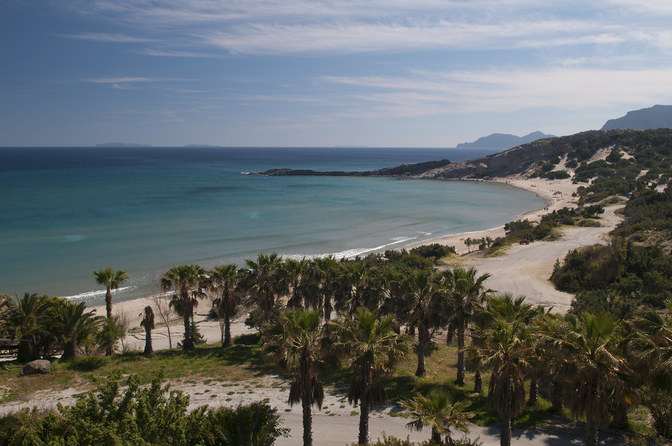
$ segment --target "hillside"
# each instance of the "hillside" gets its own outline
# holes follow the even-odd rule
[[[672,105],[656,105],[652,107],[628,112],[625,116],[615,119],[608,120],[602,128],[602,130],[623,129],[636,129],[640,130],[664,128],[672,128]]]
[[[456,146],[457,149],[485,149],[504,150],[523,144],[535,141],[539,139],[553,137],[553,135],[548,135],[538,131],[536,131],[521,137],[510,134],[494,133],[488,136],[482,137],[473,142],[465,143],[461,143]]]

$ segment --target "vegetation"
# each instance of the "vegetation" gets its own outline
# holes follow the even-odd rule
[[[142,388],[135,377],[129,377],[122,395],[118,376],[113,376],[94,391],[88,392],[72,408],[59,405],[58,410],[45,412],[24,410],[20,412],[0,417],[0,445],[16,445],[20,444],[43,445],[67,444],[75,446],[107,444],[112,445],[235,445],[270,446],[285,432],[279,425],[279,417],[276,410],[263,403],[257,403],[232,409],[226,408],[208,409],[204,406],[187,413],[189,398],[178,391],[168,391],[168,386],[162,386],[160,376],[154,379],[150,387]]]

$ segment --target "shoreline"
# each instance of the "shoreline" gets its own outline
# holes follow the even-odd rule
[[[504,184],[534,193],[547,202],[546,207],[526,212],[514,220],[525,219],[539,221],[541,216],[558,209],[576,205],[575,199],[572,195],[578,187],[571,183],[570,179],[560,180],[528,179],[520,177],[494,178],[488,181]],[[156,313],[155,302],[157,295],[170,298],[171,292],[115,302],[113,293],[113,314],[120,315],[126,319],[129,332],[124,342],[124,349],[144,349],[144,331],[139,329],[144,306],[151,305]],[[467,237],[475,238],[504,236],[504,225],[493,228],[447,235],[405,246],[407,248],[435,243],[454,246],[459,254],[467,254],[468,250],[463,241]],[[210,299],[202,299],[195,311],[195,321],[202,335],[210,342],[217,342],[220,338],[219,322],[208,319]],[[154,349],[169,348],[167,330],[164,325],[159,326],[160,316],[156,314],[157,327],[153,332]],[[172,314],[171,332],[173,348],[181,338],[182,334],[181,320]],[[232,325],[232,336],[250,333],[253,331],[244,325],[243,320],[245,316],[241,315]],[[105,304],[88,307],[100,315],[105,315]],[[556,302],[565,306],[566,296]],[[545,263],[555,263],[555,257],[547,259]],[[478,270],[481,261],[472,261]],[[497,291],[508,291],[505,289]]]
[[[542,216],[565,207],[577,207],[577,201],[573,195],[579,187],[573,184],[570,179],[556,180],[547,180],[539,178],[525,178],[518,175],[507,177],[496,177],[489,180],[462,180],[466,181],[479,181],[503,184],[533,193],[546,201],[546,207],[525,212],[511,221],[527,219],[531,221],[539,222]],[[451,234],[411,244],[406,247],[411,248],[436,243],[448,246],[453,245],[460,256],[471,252],[463,241],[467,238],[473,238],[478,239],[486,237],[496,238],[505,236],[504,224],[494,228]]]

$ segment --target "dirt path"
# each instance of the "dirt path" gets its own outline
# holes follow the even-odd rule
[[[466,264],[477,268],[480,273],[488,273],[492,275],[486,282],[486,286],[499,292],[508,292],[515,296],[526,296],[528,302],[538,305],[549,307],[553,307],[556,311],[564,313],[569,309],[573,295],[555,289],[552,283],[548,280],[553,270],[554,265],[557,259],[562,260],[568,252],[579,247],[607,243],[607,235],[621,219],[614,213],[621,206],[612,206],[605,209],[605,213],[600,221],[603,226],[594,228],[576,227],[569,227],[563,230],[562,240],[550,242],[538,241],[528,245],[513,245],[504,256],[487,258],[481,257],[467,257]]]

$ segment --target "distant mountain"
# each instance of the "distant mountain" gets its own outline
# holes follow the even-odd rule
[[[649,129],[668,128],[672,128],[672,105],[656,105],[652,107],[628,112],[627,114],[620,118],[608,120],[602,128],[602,130],[623,129],[645,130]]]
[[[536,131],[521,137],[515,135],[509,134],[495,133],[485,137],[480,138],[474,142],[458,144],[456,148],[461,149],[482,149],[505,150],[540,139],[552,137],[554,135],[548,135],[538,131]]]
[[[121,148],[142,147],[151,147],[151,145],[147,144],[139,144],[127,143],[111,142],[113,143],[108,143],[98,144],[94,147],[107,148]]]

